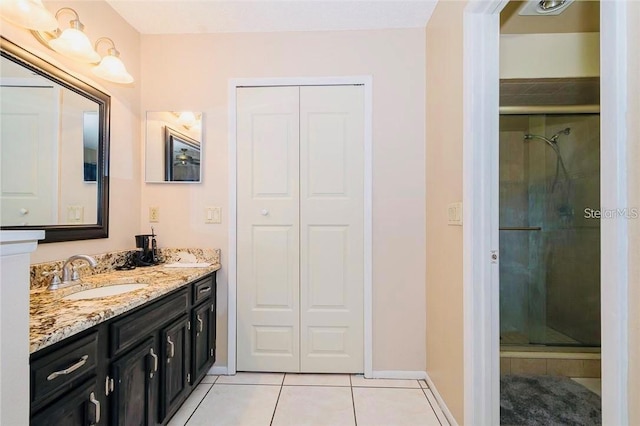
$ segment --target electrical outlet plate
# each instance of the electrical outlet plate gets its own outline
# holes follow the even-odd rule
[[[159,207],[149,207],[149,222],[155,223],[159,222]]]
[[[205,210],[205,223],[210,224],[220,224],[221,222],[221,208],[219,207],[206,207]]]

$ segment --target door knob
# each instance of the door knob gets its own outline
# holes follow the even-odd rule
[[[270,213],[269,212],[267,209],[263,209],[260,211],[261,215],[266,216]]]
[[[19,209],[20,216],[21,215],[23,216],[29,214],[29,210],[25,208],[23,208]]]

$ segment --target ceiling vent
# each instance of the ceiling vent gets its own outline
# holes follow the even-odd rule
[[[558,15],[564,11],[574,0],[528,0],[521,8],[518,15]]]

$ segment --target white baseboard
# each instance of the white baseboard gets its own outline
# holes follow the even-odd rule
[[[226,366],[217,366],[213,365],[208,371],[207,374],[210,375],[228,375],[228,367]]]
[[[387,371],[372,371],[372,378],[377,379],[413,379],[417,380],[426,379],[427,375],[425,371],[415,371],[393,370],[389,370]]]
[[[435,397],[440,408],[445,416],[449,422],[451,426],[459,426],[457,422],[449,409],[446,404],[444,400],[439,393],[435,385],[426,372],[425,375],[425,379],[427,383],[429,388],[432,392]]]

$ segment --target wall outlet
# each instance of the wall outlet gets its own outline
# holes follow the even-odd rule
[[[149,207],[149,222],[155,223],[159,222],[159,207]]]
[[[220,224],[221,222],[221,208],[219,207],[206,207],[205,210],[205,223],[208,224]]]

